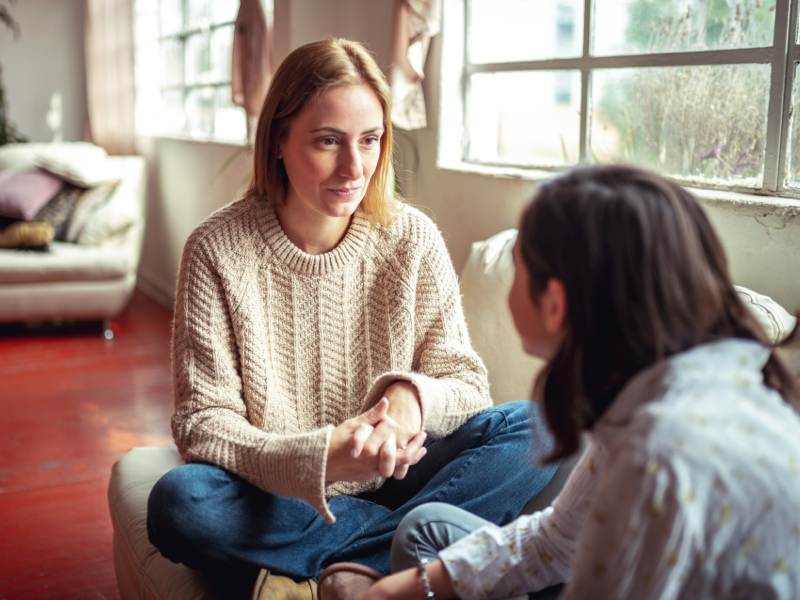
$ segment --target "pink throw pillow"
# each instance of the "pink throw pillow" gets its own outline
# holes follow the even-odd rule
[[[63,181],[47,173],[40,171],[25,171],[5,170],[0,173],[0,216],[28,220],[32,219],[61,189],[63,185]]]

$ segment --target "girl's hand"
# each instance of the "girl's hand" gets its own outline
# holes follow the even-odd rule
[[[422,446],[426,434],[420,433],[413,437],[406,448],[402,450],[397,450],[396,433],[399,425],[388,415],[389,401],[384,397],[379,403],[363,414],[344,422],[333,430],[330,442],[326,470],[326,482],[351,481],[367,482],[379,476],[391,477],[399,466],[406,469],[420,460],[426,451]]]
[[[425,591],[423,581],[417,569],[411,568],[380,579],[366,592],[360,596],[357,600],[412,600],[416,599],[425,600]],[[456,594],[449,576],[440,561],[436,561],[427,565],[427,569],[432,591],[437,599],[457,598]]]

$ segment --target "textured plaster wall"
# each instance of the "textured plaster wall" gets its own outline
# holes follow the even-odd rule
[[[61,95],[61,136],[64,141],[83,140],[86,121],[86,89],[84,47],[84,0],[21,0],[9,4],[9,10],[20,26],[20,34],[16,41],[10,30],[0,23],[0,61],[9,117],[20,132],[32,142],[48,142],[54,140],[54,133],[48,125],[47,118],[54,95]]]

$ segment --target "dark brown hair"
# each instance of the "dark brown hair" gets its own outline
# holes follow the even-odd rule
[[[729,337],[752,339],[769,344],[762,327],[740,298],[730,279],[724,250],[705,213],[692,195],[680,186],[650,172],[627,166],[603,166],[578,169],[542,185],[523,215],[518,243],[523,261],[530,274],[531,296],[535,302],[551,277],[563,281],[568,303],[564,344],[536,379],[536,394],[543,399],[548,423],[557,440],[552,459],[569,455],[577,448],[581,431],[592,427],[628,380],[640,370],[660,360],[706,342]],[[764,368],[765,381],[789,400],[796,397],[798,387],[774,352]]]
[[[330,89],[343,85],[369,85],[382,107],[384,132],[380,142],[380,158],[360,207],[368,218],[385,225],[392,220],[398,209],[391,186],[391,164],[393,144],[391,116],[391,91],[384,75],[371,54],[358,42],[335,38],[330,38],[299,47],[284,59],[273,76],[260,113],[254,146],[253,174],[245,195],[264,198],[277,207],[283,204],[288,188],[288,178],[282,162],[278,157],[280,143],[286,139],[292,121],[307,106],[320,98]]]

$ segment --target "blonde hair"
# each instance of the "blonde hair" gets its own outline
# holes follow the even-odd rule
[[[393,145],[391,115],[391,91],[385,77],[373,57],[360,43],[344,39],[330,38],[302,46],[290,53],[277,69],[270,84],[261,110],[255,139],[253,173],[245,196],[265,198],[276,208],[284,204],[288,188],[288,177],[282,162],[278,157],[279,145],[286,139],[292,121],[307,106],[320,98],[332,88],[343,85],[368,85],[374,92],[382,108],[384,132],[380,142],[380,157],[360,207],[367,218],[381,224],[388,224],[395,218],[400,206],[394,194],[391,162]]]

